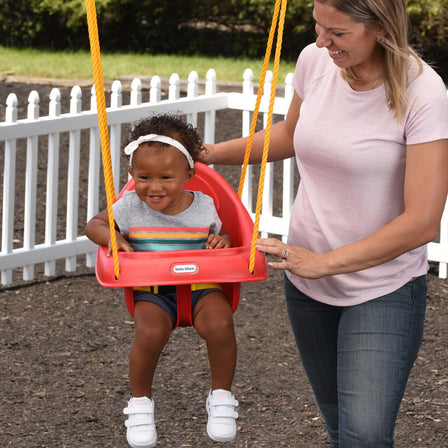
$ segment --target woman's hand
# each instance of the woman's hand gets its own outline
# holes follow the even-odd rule
[[[285,244],[279,240],[271,238],[259,239],[257,243],[257,249],[267,254],[270,254],[282,259],[282,262],[268,262],[268,266],[274,269],[281,270],[287,270],[296,275],[301,277],[315,279],[328,275],[326,271],[324,262],[325,258],[325,254],[316,253],[300,247],[295,247]]]

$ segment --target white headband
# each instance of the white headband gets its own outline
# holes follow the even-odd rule
[[[130,156],[129,161],[129,166],[131,166],[133,153],[137,150],[140,145],[147,142],[156,142],[165,143],[170,145],[176,148],[184,154],[188,161],[190,168],[193,169],[194,167],[194,161],[190,154],[184,146],[178,141],[172,138],[166,136],[154,134],[150,134],[148,135],[142,136],[128,144],[124,149],[125,154]]]

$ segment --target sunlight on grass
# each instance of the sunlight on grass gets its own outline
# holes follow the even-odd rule
[[[103,75],[105,80],[112,80],[124,77],[144,77],[157,75],[161,77],[167,77],[176,72],[181,79],[186,79],[191,71],[195,70],[198,74],[200,79],[205,79],[207,71],[212,68],[216,71],[217,79],[223,81],[242,81],[243,74],[246,68],[252,68],[255,82],[260,76],[263,60],[217,58],[211,58],[196,56],[188,57],[173,55],[117,54],[103,53],[102,58]],[[86,51],[72,52],[54,52],[29,49],[13,49],[0,47],[0,72],[18,76],[67,79],[92,79],[92,73],[90,53]],[[283,84],[286,74],[294,71],[294,63],[288,62],[281,62],[279,72],[279,83]]]

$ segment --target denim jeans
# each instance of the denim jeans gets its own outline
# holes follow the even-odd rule
[[[285,276],[285,292],[289,317],[302,361],[320,409],[324,417],[332,448],[380,448],[393,447],[395,422],[409,376],[422,340],[426,301],[426,278],[422,276],[408,283],[394,292],[359,305],[347,307],[330,306],[316,301],[301,293]]]

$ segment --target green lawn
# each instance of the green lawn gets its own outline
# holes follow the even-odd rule
[[[242,81],[244,71],[248,68],[253,69],[255,82],[260,77],[263,60],[239,59],[230,59],[218,57],[203,57],[197,56],[187,57],[172,55],[116,54],[105,53],[101,55],[104,80],[113,80],[118,78],[131,76],[140,77],[152,76],[169,77],[172,73],[176,73],[183,79],[187,78],[190,72],[194,70],[198,73],[200,79],[204,79],[208,70],[212,67],[216,71],[217,79],[223,81]],[[69,79],[92,79],[92,73],[90,53],[86,51],[70,52],[54,52],[29,49],[15,49],[0,47],[0,72],[18,76]],[[295,63],[289,62],[281,62],[279,72],[279,84],[283,84],[286,74],[294,70]],[[272,62],[270,67],[272,71]]]

